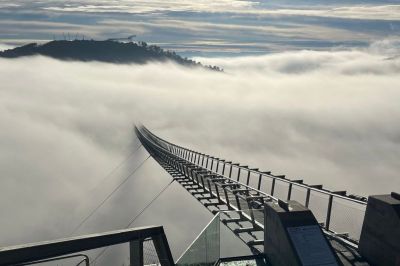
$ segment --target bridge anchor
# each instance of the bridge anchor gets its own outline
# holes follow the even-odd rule
[[[360,254],[370,263],[374,265],[387,265],[400,266],[400,195],[396,193],[392,193],[391,195],[378,195],[369,197],[361,235],[359,245]]]
[[[288,208],[283,208],[277,204],[269,203],[265,205],[265,220],[264,243],[264,252],[273,266],[292,266],[315,265],[327,265],[332,266],[343,265],[335,253],[331,245],[324,235],[316,219],[310,210],[295,201],[288,201]]]

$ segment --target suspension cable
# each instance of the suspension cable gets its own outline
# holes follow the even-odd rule
[[[151,156],[149,155],[145,160],[128,175],[117,187],[115,187],[113,191],[107,195],[107,197],[98,205],[91,211],[89,215],[88,215],[73,229],[69,235],[71,236],[78,231],[83,224],[99,209],[111,198],[114,193],[118,190],[134,175],[136,171],[140,169],[140,168]]]
[[[108,179],[123,165],[139,150],[142,146],[141,142],[140,144],[135,150],[130,153],[117,165],[101,180],[90,190],[93,191],[95,190]]]
[[[160,197],[163,192],[176,180],[174,179],[164,187],[143,209],[133,218],[132,219],[129,223],[125,228],[125,229],[129,228],[142,213],[156,200]]]
[[[142,215],[144,211],[150,207],[160,196],[164,193],[175,180],[174,178],[173,180],[163,187],[163,189],[154,197],[152,199],[149,203],[145,205],[139,213],[133,217],[125,228],[126,229],[130,227],[136,220],[137,219]],[[105,248],[89,263],[92,265],[108,250],[109,246]]]

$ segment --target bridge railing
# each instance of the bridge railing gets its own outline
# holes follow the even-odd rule
[[[240,223],[241,219],[243,213],[247,213],[251,210],[242,210],[238,211],[232,210],[218,211],[211,220],[182,254],[176,262],[177,266],[199,265],[210,266],[217,265],[216,262],[218,262],[224,254],[223,250],[227,250],[231,249],[231,238],[226,238],[226,231],[221,227],[226,227],[234,232],[236,232],[243,229],[243,224]],[[253,253],[245,248],[242,248],[236,251],[236,255],[251,255]],[[264,220],[264,209],[258,210]],[[264,234],[259,232],[262,236]]]
[[[143,265],[143,240],[151,238],[154,244],[158,256],[158,260],[162,266],[170,266],[174,264],[171,252],[162,226],[154,226],[152,227],[147,227],[133,228],[97,234],[88,235],[43,242],[20,245],[21,246],[4,247],[0,248],[0,266],[13,265],[26,265],[33,261],[38,263],[48,261],[67,258],[73,256],[64,256],[70,254],[115,245],[128,242],[130,245],[130,265],[135,266],[139,266]],[[86,256],[85,261],[88,265],[88,257]]]
[[[211,266],[215,265],[220,258],[220,216],[218,212],[213,218],[196,238],[183,253],[176,263],[177,266],[202,265],[207,266],[207,265]]]
[[[285,175],[275,175],[268,171],[264,171],[244,165],[185,148],[174,144],[160,138],[144,127],[140,127],[140,131],[155,144],[179,158],[199,166],[208,170],[212,173],[223,176],[251,190],[274,200],[280,199],[283,200],[296,200],[312,210],[324,229],[328,231],[339,233],[345,237],[349,236],[349,239],[357,242],[359,238],[366,207],[366,198],[352,194],[348,195],[346,191],[333,191],[323,188],[323,185],[315,185],[305,184],[303,180],[292,180],[285,177]]]

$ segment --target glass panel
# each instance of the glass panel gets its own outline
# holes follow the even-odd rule
[[[213,221],[207,228],[205,232],[206,240],[206,264],[203,265],[213,265],[219,260],[220,256],[220,221],[219,214],[215,216]]]
[[[213,219],[200,234],[190,246],[178,260],[176,265],[183,265],[187,266],[192,265],[197,265],[202,266],[213,265],[219,260],[220,256],[220,224],[219,213]]]
[[[234,210],[230,211],[224,211],[220,213],[221,221],[221,236],[220,245],[221,253],[224,258],[230,257],[245,256],[249,255],[254,254],[254,249],[252,250],[246,245],[249,241],[253,241],[257,239],[263,239],[264,235],[263,231],[251,231],[251,233],[242,233],[232,234],[232,231],[249,228],[254,228],[255,224],[256,225],[263,227],[263,209],[254,209],[250,210],[244,210],[238,211]],[[252,247],[256,249],[261,253],[263,252],[263,245],[256,245]],[[252,213],[251,217],[248,213]],[[254,217],[255,221],[251,219]],[[232,243],[236,241],[236,244]]]

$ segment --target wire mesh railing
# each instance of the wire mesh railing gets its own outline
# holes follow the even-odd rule
[[[270,171],[264,172],[250,167],[198,152],[176,145],[160,138],[152,133],[144,127],[139,127],[137,132],[155,147],[165,153],[169,153],[176,160],[181,160],[181,163],[189,163],[193,166],[197,166],[208,171],[208,175],[214,175],[215,179],[225,178],[227,180],[218,185],[210,177],[201,177],[200,182],[211,189],[209,190],[213,193],[219,192],[219,198],[225,200],[230,207],[241,209],[244,202],[239,201],[237,196],[244,193],[235,191],[230,186],[220,187],[227,184],[238,184],[242,190],[252,197],[260,195],[270,200],[297,200],[313,211],[314,215],[326,231],[336,232],[354,242],[358,241],[360,233],[366,205],[366,198],[361,196],[353,195],[349,195],[344,191],[332,191],[324,189],[322,185],[312,185],[306,184],[301,180],[292,180],[288,179],[283,175],[273,175]],[[210,182],[217,185],[210,187]]]
[[[150,238],[148,238],[143,241],[143,261],[144,265],[152,265],[156,266],[161,265],[159,257],[157,254],[157,252],[152,239]]]

